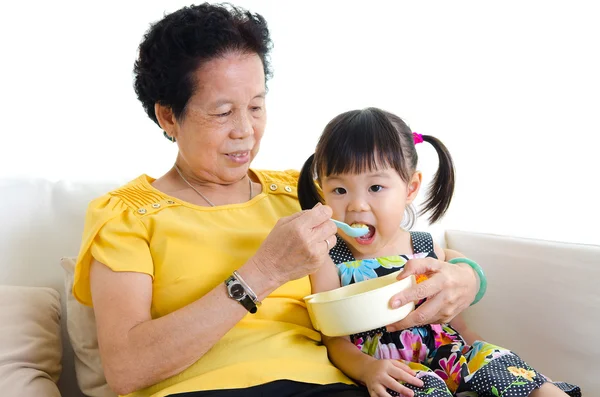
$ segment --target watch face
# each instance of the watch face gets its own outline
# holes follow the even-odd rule
[[[230,286],[230,293],[233,298],[236,299],[240,299],[244,297],[245,295],[245,291],[243,287],[238,283],[236,283]]]

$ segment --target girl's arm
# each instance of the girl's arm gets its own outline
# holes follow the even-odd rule
[[[323,344],[327,347],[329,357],[332,362],[349,377],[358,381],[363,382],[363,378],[362,369],[366,367],[368,363],[375,359],[357,349],[347,336],[343,337],[329,337],[322,335]],[[340,281],[336,266],[330,258],[328,263],[324,264],[318,271],[310,275],[311,286],[312,294],[327,291],[340,287]]]
[[[327,347],[329,357],[332,362],[349,377],[358,381],[363,382],[362,377],[362,369],[371,361],[376,359],[363,353],[354,346],[348,337],[329,337],[322,335],[323,344]],[[310,275],[311,287],[312,294],[332,290],[341,286],[339,277],[336,266],[330,258],[328,263],[324,264],[318,271]]]
[[[478,340],[482,340],[481,336],[473,330],[469,329],[461,314],[460,314],[450,321],[450,326],[456,330],[462,337],[468,345],[472,346],[474,342]]]
[[[332,290],[341,287],[337,269],[331,258],[328,258],[324,264],[314,273],[309,275],[310,280],[311,284],[311,294]]]
[[[412,391],[397,381],[402,380],[419,387],[423,385],[422,381],[415,377],[416,373],[405,364],[396,360],[379,360],[362,352],[350,341],[349,337],[329,337],[322,335],[323,344],[327,347],[328,355],[333,364],[349,377],[367,386],[371,395],[378,395],[388,388],[407,395],[412,395]],[[310,276],[312,294],[327,291],[341,287],[337,269],[331,258],[316,272]]]
[[[364,369],[371,363],[377,359],[359,350],[350,340],[348,336],[340,337],[328,337],[324,335],[322,337],[324,345],[327,347],[329,357],[333,364],[349,377],[365,385],[364,373]]]
[[[416,372],[406,364],[399,360],[389,359],[377,359],[361,351],[352,343],[348,337],[329,337],[323,336],[323,341],[327,348],[330,360],[349,377],[366,386],[371,396],[389,395],[386,391],[387,388],[395,391],[401,395],[409,396],[413,396],[414,392],[397,381],[403,381],[418,387],[423,387],[423,381],[416,377]]]

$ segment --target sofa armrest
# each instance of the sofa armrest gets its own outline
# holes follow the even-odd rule
[[[531,365],[550,378],[580,385],[584,393],[590,395],[600,395],[600,345],[597,341],[597,335],[600,325],[600,246],[579,245],[448,230],[445,237],[448,247],[459,251],[476,261],[484,268],[488,281],[488,292],[481,302],[465,311],[466,322],[487,341],[513,350]]]

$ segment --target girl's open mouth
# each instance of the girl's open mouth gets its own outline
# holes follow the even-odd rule
[[[354,224],[351,226],[358,226],[363,225],[368,227],[369,231],[368,233],[363,236],[355,238],[356,241],[360,244],[367,245],[373,242],[374,238],[376,234],[376,230],[374,226],[366,224]]]

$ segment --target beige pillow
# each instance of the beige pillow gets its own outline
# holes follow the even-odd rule
[[[61,373],[62,348],[60,326],[60,294],[53,289],[44,287],[29,287],[0,285],[0,395],[5,396],[34,397],[44,396],[60,397],[60,393],[56,384]]]
[[[66,257],[61,259],[61,265],[65,272],[66,305],[67,311],[67,329],[69,337],[75,356],[75,369],[78,385],[84,394],[91,397],[113,397],[117,395],[111,390],[106,381],[101,363],[98,345],[96,325],[93,308],[82,304],[73,296],[72,291],[75,265],[76,259]]]

